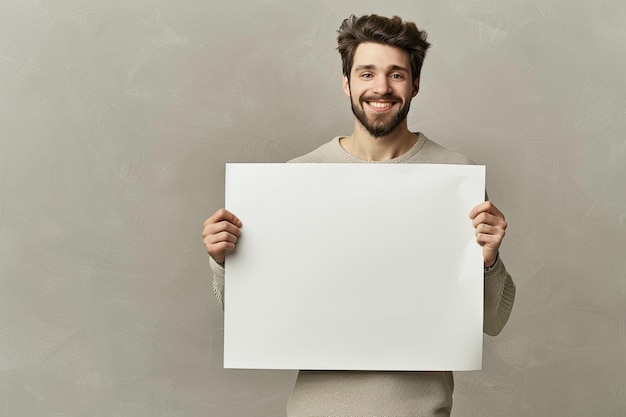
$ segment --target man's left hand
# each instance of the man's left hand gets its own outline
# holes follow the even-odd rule
[[[504,237],[507,226],[504,215],[489,200],[473,208],[469,216],[475,229],[476,240],[483,247],[484,267],[492,266],[496,261],[499,248]]]

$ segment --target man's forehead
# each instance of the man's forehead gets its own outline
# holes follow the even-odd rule
[[[382,44],[366,42],[368,43],[362,43],[356,48],[353,60],[353,69],[361,68],[370,69],[385,69],[410,70],[410,61],[408,52],[400,48]]]

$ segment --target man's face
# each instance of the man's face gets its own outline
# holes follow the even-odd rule
[[[344,76],[343,86],[345,92],[351,99],[352,110],[356,118],[373,137],[378,138],[389,135],[405,120],[409,110],[411,99],[417,94],[419,87],[419,80],[412,82],[409,54],[402,49],[376,43],[362,43],[357,48],[354,55],[350,81]]]

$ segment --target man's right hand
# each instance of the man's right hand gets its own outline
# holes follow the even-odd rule
[[[233,214],[223,208],[218,210],[205,221],[202,235],[204,244],[207,251],[214,260],[220,264],[224,263],[226,251],[232,251],[235,247],[236,242],[240,234],[240,229],[242,225],[241,221]]]

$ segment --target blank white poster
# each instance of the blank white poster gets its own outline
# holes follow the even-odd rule
[[[226,207],[243,221],[238,247],[226,260],[225,294],[224,363],[225,368],[359,370],[473,370],[482,368],[483,270],[482,249],[476,242],[468,212],[484,200],[485,166],[416,164],[226,164]]]

